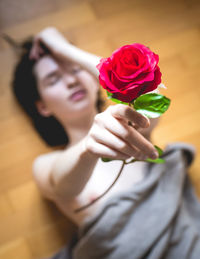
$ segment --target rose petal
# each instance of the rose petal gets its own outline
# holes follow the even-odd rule
[[[135,86],[134,90],[132,89],[133,90],[128,89],[125,91],[126,90],[116,93],[113,94],[113,97],[118,99],[124,102],[130,103],[128,102],[130,102],[134,99],[137,98],[138,94],[140,90],[140,86]]]
[[[109,58],[101,59],[97,67],[100,73],[99,78],[100,83],[104,88],[113,93],[115,97],[123,101],[130,101],[136,98],[140,95],[147,92],[151,91],[157,88],[161,81],[161,74],[160,70],[158,66],[159,56],[152,52],[150,49],[143,45],[138,43],[133,44],[124,46],[115,50]]]

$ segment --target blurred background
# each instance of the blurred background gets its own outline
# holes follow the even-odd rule
[[[195,161],[189,169],[189,173],[198,195],[200,197],[200,73],[200,0],[194,0],[153,0],[57,0],[29,1],[21,0],[0,0],[0,31],[8,34],[19,42],[28,36],[33,35],[48,26],[55,26],[71,41],[79,47],[106,58],[117,48],[123,45],[138,42],[148,46],[161,57],[159,64],[163,75],[162,80],[168,89],[160,92],[171,99],[171,105],[169,109],[162,117],[153,135],[153,142],[163,148],[169,143],[183,141],[194,145],[198,151]],[[75,229],[74,225],[60,213],[52,203],[47,201],[42,198],[32,178],[32,163],[35,157],[53,150],[45,145],[33,129],[28,120],[16,103],[10,90],[13,70],[16,60],[15,52],[0,38],[0,159],[0,259],[33,259],[51,256],[66,244]]]

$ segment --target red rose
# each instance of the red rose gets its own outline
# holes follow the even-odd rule
[[[160,70],[158,66],[159,56],[154,53],[148,48],[142,44],[134,43],[136,44],[127,45],[123,46],[112,53],[111,57],[106,58],[102,58],[97,66],[100,73],[99,76],[99,82],[108,92],[112,93],[112,97],[128,103],[142,94],[155,90],[161,82],[161,74]]]

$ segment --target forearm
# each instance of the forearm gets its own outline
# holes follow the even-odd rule
[[[59,197],[67,199],[68,198],[72,198],[76,196],[81,192],[88,181],[90,177],[97,162],[97,157],[93,155],[88,151],[86,149],[84,143],[84,139],[69,149],[63,151],[52,166],[52,170],[51,177],[55,193]]]
[[[65,39],[65,38],[56,28],[52,27],[48,27],[40,32],[35,38],[34,41],[34,45],[31,51],[30,57],[38,59],[40,49],[39,46],[43,43],[55,57],[56,58],[66,59],[78,64],[91,73],[92,73],[97,79],[99,74],[97,69],[96,66],[99,62],[101,58],[95,55],[80,49],[69,42]]]
[[[93,74],[96,77],[94,78],[98,78],[99,74],[99,72],[97,68],[96,67],[99,62],[101,58],[102,57],[96,56],[97,55],[85,51],[69,43],[64,45],[63,44],[61,52],[63,57],[67,59],[69,59],[73,62],[77,63],[89,72]]]

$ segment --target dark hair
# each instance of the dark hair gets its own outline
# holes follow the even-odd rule
[[[33,68],[36,62],[36,61],[29,58],[30,51],[32,47],[33,42],[33,38],[29,38],[28,40],[24,41],[21,45],[23,51],[17,64],[15,68],[14,74],[14,78],[12,82],[12,86],[14,94],[17,100],[23,109],[31,120],[35,128],[42,138],[48,145],[53,146],[67,145],[70,141],[64,129],[58,120],[54,116],[46,117],[39,114],[35,105],[35,101],[39,100],[40,96],[37,89],[37,85],[36,78],[33,72]],[[104,102],[100,95],[99,91],[96,106],[100,113],[102,106]]]

